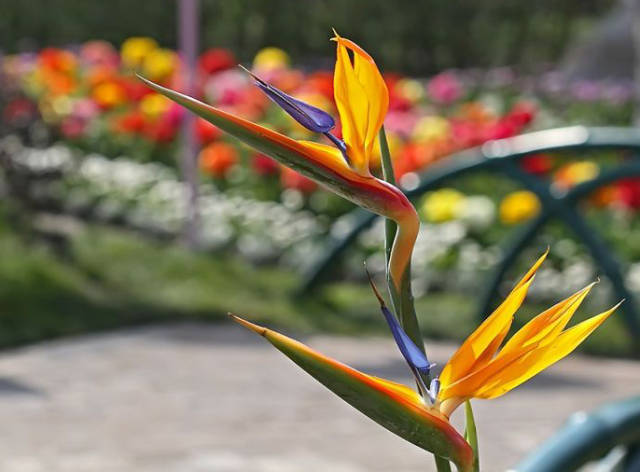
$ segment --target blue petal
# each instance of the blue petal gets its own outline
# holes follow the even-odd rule
[[[381,296],[377,290],[370,277],[369,277],[371,285],[376,296],[380,302],[381,310],[388,324],[398,348],[414,373],[418,373],[425,377],[429,376],[430,370],[435,364],[431,364],[426,356],[416,345],[406,333],[401,326],[398,320],[389,310],[386,306]],[[417,379],[421,383],[425,378]]]
[[[257,86],[274,102],[278,105],[293,118],[304,127],[312,131],[320,133],[326,133],[335,127],[335,120],[331,115],[320,109],[296,99],[264,81],[243,67],[253,78]]]

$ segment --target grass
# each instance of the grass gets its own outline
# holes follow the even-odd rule
[[[312,332],[321,331],[348,334],[384,333],[385,327],[369,288],[363,285],[348,283],[333,284],[304,299],[292,297],[300,281],[294,274],[279,269],[254,267],[233,257],[194,253],[176,245],[148,241],[135,234],[96,227],[85,227],[74,236],[65,251],[58,253],[37,240],[29,242],[5,226],[0,230],[0,347],[13,346],[51,338],[117,328],[135,324],[181,320],[221,321],[231,311],[288,332]],[[460,339],[469,334],[477,322],[473,318],[474,299],[458,294],[444,293],[418,299],[417,306],[425,336]],[[621,323],[614,319],[601,328],[585,345],[589,352],[611,355],[630,355],[632,343],[625,334]],[[542,307],[527,305],[518,319],[525,320]],[[596,308],[591,306],[585,313],[593,313]]]

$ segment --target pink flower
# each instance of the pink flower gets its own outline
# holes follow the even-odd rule
[[[430,97],[436,102],[443,104],[450,104],[460,98],[463,92],[462,84],[454,74],[450,72],[443,72],[430,80],[427,86],[427,90]]]

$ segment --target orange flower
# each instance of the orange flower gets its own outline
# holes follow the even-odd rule
[[[199,160],[201,169],[208,174],[217,178],[223,178],[228,172],[236,163],[238,159],[237,152],[234,146],[224,142],[215,142],[205,147],[199,154]]]
[[[100,84],[93,88],[91,95],[93,100],[101,107],[106,109],[121,105],[126,99],[126,93],[122,86],[117,81],[107,81]]]

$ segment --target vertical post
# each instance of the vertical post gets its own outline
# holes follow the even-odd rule
[[[194,131],[195,117],[191,112],[186,111],[182,132],[182,144],[179,157],[179,164],[187,189],[186,214],[183,231],[183,240],[190,248],[197,248],[199,244],[199,234],[200,218],[198,204],[198,172],[196,136]],[[199,0],[178,0],[178,23],[179,49],[184,67],[184,93],[192,96],[195,92],[195,86],[199,29]]]
[[[631,30],[634,53],[634,112],[633,123],[636,127],[640,127],[640,0],[626,0],[624,6],[631,12]]]

